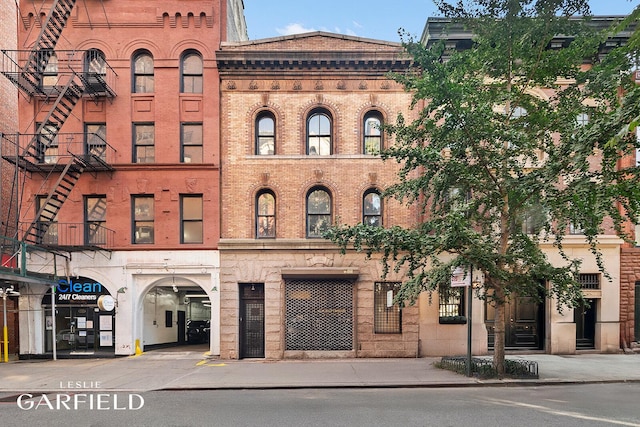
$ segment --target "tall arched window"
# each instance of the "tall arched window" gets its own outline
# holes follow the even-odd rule
[[[154,93],[154,61],[152,56],[148,51],[143,51],[136,54],[133,59],[133,87],[132,89],[133,93]]]
[[[372,189],[367,191],[364,195],[363,200],[363,224],[371,226],[382,226],[382,200],[379,191],[375,189]]]
[[[381,130],[382,120],[382,115],[376,111],[371,111],[366,114],[364,118],[363,129],[364,140],[363,143],[364,154],[374,155],[379,154],[382,148],[382,134]]]
[[[326,189],[317,187],[313,189],[308,193],[306,202],[307,222],[307,237],[312,238],[317,238],[322,237],[323,232],[329,228],[332,222],[331,213],[331,197],[329,193]]]
[[[256,119],[255,131],[256,139],[255,153],[259,155],[271,155],[275,154],[275,118],[271,112],[261,112]]]
[[[307,120],[307,155],[330,155],[332,148],[332,122],[331,117],[326,110],[319,109],[312,111]]]
[[[199,53],[195,51],[188,51],[183,54],[181,62],[181,93],[203,93],[203,64],[202,59]]]
[[[271,191],[266,190],[258,194],[256,201],[256,238],[276,238],[275,197]]]
[[[104,53],[98,49],[90,49],[86,52],[85,59],[85,72],[95,75],[99,75],[104,76],[106,73],[106,61]]]

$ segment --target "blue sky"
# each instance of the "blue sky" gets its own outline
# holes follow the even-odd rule
[[[397,29],[402,28],[419,39],[428,16],[437,16],[437,11],[432,0],[281,0],[244,0],[245,14],[250,40],[266,38],[310,31],[324,31],[390,41],[400,41]],[[593,15],[626,15],[632,11],[638,0],[589,0]]]

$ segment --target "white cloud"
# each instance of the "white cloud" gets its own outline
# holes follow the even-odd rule
[[[355,27],[360,29],[363,28],[365,28],[360,23],[356,21],[352,21],[352,23]]]
[[[314,28],[306,28],[302,25],[298,23],[290,23],[284,28],[277,28],[276,31],[281,35],[288,35],[297,34],[316,31]]]

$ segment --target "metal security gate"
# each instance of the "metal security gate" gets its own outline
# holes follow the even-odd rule
[[[264,302],[264,285],[260,283],[254,283],[250,284],[240,284],[240,314],[239,318],[240,324],[240,357],[244,358],[265,357],[264,322],[265,324]]]
[[[353,282],[349,280],[339,280],[290,279],[285,282],[286,299],[286,350],[319,350],[324,351],[353,349]]]

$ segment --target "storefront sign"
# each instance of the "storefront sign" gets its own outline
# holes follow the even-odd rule
[[[99,283],[87,278],[81,277],[74,279],[72,278],[68,281],[64,279],[60,280],[56,288],[56,302],[64,304],[81,303],[98,304],[100,296],[108,296],[108,291]],[[105,301],[105,306],[109,307],[109,301]],[[110,310],[105,308],[105,311],[109,311],[113,310],[113,306]],[[109,296],[112,300],[114,299]]]
[[[98,298],[97,304],[98,302],[98,307],[103,311],[112,311],[115,307],[115,302],[113,298],[109,295],[103,295]]]

